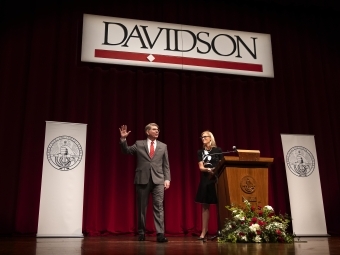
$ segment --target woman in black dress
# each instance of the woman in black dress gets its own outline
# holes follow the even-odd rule
[[[198,165],[201,172],[201,176],[199,185],[195,200],[195,202],[202,204],[202,231],[199,240],[204,240],[208,231],[209,212],[210,204],[217,204],[217,199],[215,187],[215,178],[210,178],[213,173],[214,168],[222,158],[222,152],[221,148],[217,147],[213,134],[209,130],[202,132],[201,136],[203,147],[201,150],[198,150]]]

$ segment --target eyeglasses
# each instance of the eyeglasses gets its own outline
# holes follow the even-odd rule
[[[202,139],[206,139],[207,137],[211,137],[209,136],[203,136],[198,138]]]

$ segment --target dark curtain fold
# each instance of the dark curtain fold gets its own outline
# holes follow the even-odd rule
[[[339,15],[330,2],[316,1],[260,1],[214,1],[175,1],[164,3],[156,1],[125,1],[119,4],[101,1],[91,2],[72,1],[43,5],[38,1],[31,1],[18,8],[9,2],[2,11],[0,51],[0,155],[2,164],[0,170],[0,234],[35,234],[37,230],[45,130],[45,121],[88,123],[87,138],[83,219],[83,232],[88,235],[121,234],[136,233],[134,177],[135,158],[120,153],[119,144],[119,126],[125,123],[132,132],[127,139],[129,144],[145,137],[144,127],[147,123],[156,122],[161,126],[160,140],[168,145],[172,179],[171,187],[165,194],[165,222],[167,234],[180,235],[201,232],[201,208],[194,201],[200,173],[197,164],[197,151],[201,146],[200,133],[208,129],[214,133],[218,145],[225,151],[230,150],[234,145],[242,149],[259,149],[262,157],[274,157],[274,163],[269,170],[269,201],[276,211],[290,213],[289,197],[280,134],[314,134],[315,138],[328,234],[338,235],[340,227],[337,214],[340,181],[339,134],[340,124],[338,106],[340,80],[338,74],[340,67],[339,40],[334,36],[338,33]],[[98,64],[80,62],[82,13],[95,14],[217,28],[265,33],[271,33],[275,78],[263,78],[187,71]],[[209,232],[217,232],[216,208],[212,206]],[[147,232],[154,235],[153,217],[150,203],[147,218]]]

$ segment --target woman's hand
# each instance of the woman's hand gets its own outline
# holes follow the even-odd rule
[[[214,168],[208,168],[208,173],[212,175],[214,174],[214,170],[213,172]]]

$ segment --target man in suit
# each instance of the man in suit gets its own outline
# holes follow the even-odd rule
[[[136,155],[137,159],[137,164],[134,181],[136,189],[137,211],[139,241],[145,241],[145,230],[146,216],[149,194],[152,192],[154,221],[157,233],[157,242],[168,242],[167,238],[164,235],[164,212],[163,208],[164,192],[166,190],[170,187],[170,171],[167,147],[167,145],[157,140],[159,133],[159,126],[155,123],[150,123],[144,128],[147,136],[146,140],[137,140],[134,145],[128,146],[126,139],[131,131],[127,131],[127,125],[122,125],[120,129],[120,143],[121,149],[124,154]]]

